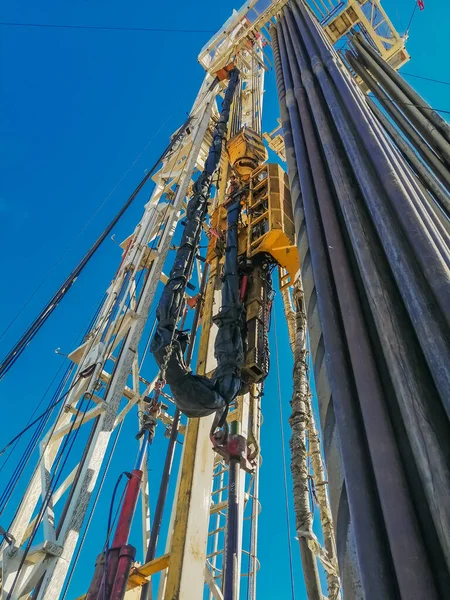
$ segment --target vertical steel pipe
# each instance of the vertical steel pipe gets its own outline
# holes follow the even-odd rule
[[[351,266],[340,229],[338,215],[335,210],[335,204],[312,119],[311,110],[314,115],[316,126],[330,160],[329,166],[338,181],[348,181],[346,194],[354,194],[349,175],[328,121],[323,99],[314,85],[313,77],[307,66],[306,56],[297,33],[292,13],[287,9],[285,16],[291,38],[288,47],[289,60],[296,85],[295,94],[304,129],[307,149],[315,186],[327,247],[334,250],[328,254],[336,285],[337,294],[362,415],[364,426],[390,547],[394,563],[398,565],[398,583],[403,597],[433,598],[433,580],[428,567],[426,554],[418,534],[415,516],[384,398],[384,392],[377,370],[369,336],[366,327]],[[349,497],[351,509],[353,500]],[[389,462],[390,470],[385,468]]]
[[[448,270],[433,241],[428,229],[419,217],[414,202],[414,192],[405,188],[393,163],[386,152],[382,150],[379,137],[372,128],[360,105],[348,88],[341,72],[331,58],[311,20],[307,18],[299,26],[312,61],[313,69],[328,103],[331,113],[340,132],[341,139],[381,241],[404,302],[411,317],[429,367],[438,388],[448,415],[450,416],[450,338],[448,334],[450,323],[450,291]],[[332,79],[331,81],[319,54],[323,55]],[[299,7],[306,14],[305,8]],[[401,226],[402,234],[398,233]],[[402,255],[402,261],[397,260]]]
[[[361,78],[399,128],[443,185],[450,191],[450,173],[448,169],[441,160],[428,145],[425,141],[383,90],[361,62],[348,52],[346,56],[350,64],[355,71]]]
[[[370,96],[367,101],[372,111],[378,120],[412,168],[418,175],[427,189],[433,194],[445,213],[450,217],[450,196],[444,189],[432,172],[432,166],[426,167],[418,157],[414,149],[417,146],[412,146],[406,142],[404,138]]]
[[[431,122],[439,131],[449,144],[450,142],[450,126],[403,78],[402,76],[377,54],[371,46],[361,37],[359,37],[359,43],[374,59],[387,75],[409,99],[413,106],[419,110],[425,118]]]
[[[348,111],[344,114],[340,104],[328,103],[340,131],[346,152],[355,165],[355,172],[366,200],[366,204],[381,241],[398,289],[402,297],[438,390],[439,402],[431,401],[431,395],[420,396],[416,399],[427,418],[418,419],[416,406],[406,394],[402,397],[405,422],[410,444],[413,451],[441,547],[448,569],[450,565],[450,508],[445,490],[450,484],[450,476],[448,460],[448,444],[444,441],[448,435],[449,425],[450,388],[448,382],[450,372],[449,343],[450,339],[448,323],[450,313],[447,306],[450,289],[447,269],[442,273],[439,267],[435,273],[432,264],[437,265],[440,258],[436,248],[430,245],[425,236],[427,232],[414,216],[414,209],[405,193],[405,188],[399,185],[394,165],[389,162],[389,150],[385,145],[381,148],[384,137],[377,128],[371,129],[363,104],[358,102],[334,61],[330,60],[330,54],[311,20],[305,19],[309,32],[318,46],[334,83]],[[425,279],[430,285],[436,276],[434,289],[437,294],[433,305],[431,290],[424,287]],[[409,236],[411,245],[405,245],[395,217],[402,223],[403,234]],[[378,173],[378,181],[366,186],[365,177],[369,178],[374,171]],[[427,381],[427,376],[421,366],[421,385]],[[413,252],[418,260],[418,264],[411,260]],[[430,264],[424,256],[431,258],[434,252],[434,258]],[[350,129],[348,122],[349,117],[354,130]],[[442,411],[443,407],[448,412],[446,417]],[[366,151],[364,163],[362,148]],[[430,468],[434,473],[430,479]]]
[[[396,598],[395,592],[390,581],[388,564],[383,557],[386,555],[384,541],[380,535],[381,528],[378,518],[378,510],[371,479],[371,470],[367,457],[356,410],[354,386],[349,373],[349,369],[336,301],[329,269],[325,243],[321,230],[315,195],[301,121],[295,99],[290,67],[285,45],[287,36],[285,21],[280,20],[280,51],[286,88],[286,100],[292,128],[294,145],[304,206],[306,225],[310,242],[311,258],[315,280],[325,346],[327,350],[326,358],[335,414],[339,432],[341,453],[343,457],[345,479],[356,545],[359,550],[358,556],[364,588],[367,598]],[[361,450],[355,453],[354,448]]]
[[[227,522],[226,537],[224,575],[224,600],[237,600],[239,596],[239,578],[238,567],[239,559],[238,554],[240,550],[238,546],[239,517],[239,496],[238,491],[240,467],[240,461],[239,457],[231,457],[229,463],[228,478],[228,499]]]
[[[418,188],[407,169],[397,161],[397,171],[399,178],[406,182],[407,186],[413,189],[417,199],[415,206],[418,214],[422,219],[425,226],[429,222],[429,233],[447,266],[450,267],[450,256],[447,230],[442,227],[442,223],[430,206],[422,189]],[[350,64],[372,90],[379,101],[389,114],[399,112],[367,71],[359,65],[351,54],[347,52],[346,56]],[[450,197],[435,180],[432,189],[437,190],[443,206],[450,205]],[[429,159],[439,164],[447,175],[450,183],[450,173],[423,141],[421,146],[426,148],[430,155]],[[412,148],[410,152],[416,165],[426,173],[426,177],[433,182],[433,176],[421,163]],[[397,133],[396,138],[403,147],[409,147],[406,141]],[[387,128],[395,129],[381,113],[381,119],[387,122]],[[375,107],[376,112],[376,106],[370,98],[364,98],[364,102],[371,102],[371,107]],[[383,145],[387,148],[387,140],[381,139]],[[391,153],[392,162],[396,157]],[[416,131],[405,122],[414,132]]]
[[[328,475],[331,507],[339,530],[338,559],[341,577],[348,599],[360,598],[361,583],[359,566],[354,550],[353,530],[347,507],[345,482],[343,478],[343,468],[341,455],[339,449],[339,440],[327,368],[321,322],[318,307],[318,295],[315,284],[301,191],[298,176],[297,160],[292,135],[292,129],[286,102],[286,92],[280,55],[278,27],[271,27],[271,34],[280,110],[285,146],[297,244],[300,258],[306,310],[308,317],[308,327],[320,416],[324,438],[324,450],[327,464],[331,466]]]
[[[363,56],[366,63],[370,65],[370,70],[395,102],[400,106],[402,111],[420,133],[437,155],[441,156],[444,162],[450,165],[450,143],[445,140],[441,134],[431,122],[419,110],[387,74],[368,49],[368,45],[360,40],[359,36],[355,36],[352,41],[359,53]]]
[[[417,215],[421,221],[421,225],[429,234],[435,242],[441,256],[447,259],[449,252],[449,244],[443,244],[439,234],[441,220],[436,220],[436,213],[430,208],[429,195],[417,181],[395,147],[389,140],[385,131],[369,107],[368,99],[354,82],[340,60],[337,60],[341,66],[340,73],[341,79],[346,85],[347,92],[351,94],[370,125],[379,144],[385,152],[404,188],[412,206],[416,209]],[[394,108],[392,101],[385,96],[390,108]],[[367,70],[364,69],[366,75],[374,82]],[[379,85],[377,90],[382,91]]]
[[[436,598],[447,590],[450,579],[450,507],[445,490],[450,488],[449,450],[450,378],[450,304],[448,231],[443,218],[430,203],[430,198],[384,130],[368,104],[306,10],[303,2],[293,2],[286,6],[274,37],[274,55],[289,170],[292,162],[297,185],[293,200],[301,209],[300,234],[309,241],[307,256],[314,275],[329,382],[333,395],[333,411],[343,459],[345,483],[342,487],[338,517],[334,503],[339,560],[344,532],[338,521],[348,500],[365,597]],[[349,456],[347,430],[353,422],[353,447],[366,478],[374,511],[376,548],[370,548],[375,561],[385,561],[381,585],[387,589],[377,595],[369,585],[372,565],[366,559],[361,524],[356,518],[362,500],[355,491],[354,457]],[[343,362],[336,350],[333,331],[342,337]],[[332,363],[341,360],[345,372],[336,376]],[[326,306],[330,297],[337,320],[334,325]],[[347,398],[339,397],[339,389],[347,379]],[[326,445],[329,423],[321,417]],[[386,536],[390,552],[383,552]],[[328,291],[321,279],[328,279]],[[348,596],[344,577],[344,595]]]
[[[450,218],[450,197],[441,186],[430,171],[419,159],[413,149],[404,139],[372,99],[368,97],[368,102],[371,109],[378,120],[389,135],[402,154],[428,190],[432,193],[444,213]]]

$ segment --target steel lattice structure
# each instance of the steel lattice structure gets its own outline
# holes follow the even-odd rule
[[[268,369],[268,321],[273,300],[270,276],[276,265],[294,356],[291,451],[296,525],[309,600],[323,600],[318,564],[326,570],[329,598],[437,598],[450,580],[450,530],[445,435],[448,430],[448,310],[450,129],[394,71],[409,59],[404,42],[377,0],[271,0],[251,0],[234,13],[198,54],[206,75],[185,124],[175,132],[154,178],[154,189],[135,231],[121,244],[123,256],[99,312],[81,345],[69,355],[74,369],[59,398],[64,401],[55,423],[42,439],[36,468],[1,546],[1,599],[54,600],[60,596],[116,430],[137,405],[143,433],[135,472],[141,472],[143,562],[126,569],[120,597],[167,600],[236,600],[246,592],[251,600],[257,599],[260,439],[263,381]],[[236,227],[234,276],[239,276],[239,300],[245,309],[245,363],[239,373],[250,377],[228,404],[226,418],[218,437],[216,415],[183,421],[164,385],[164,370],[152,383],[142,378],[140,342],[160,284],[170,282],[168,256],[178,226],[186,224],[188,200],[214,146],[230,72],[240,74],[217,166],[210,171],[201,225],[208,249],[200,253],[199,240],[188,240],[198,273],[199,293],[192,300],[188,287],[174,286],[195,310],[186,361],[189,366],[197,343],[196,374],[213,377],[217,362],[214,352],[221,309],[224,267],[231,237],[227,236],[226,207],[238,197],[241,214]],[[171,434],[155,524],[149,525],[148,478],[144,458],[151,415],[163,421]],[[155,554],[177,436],[182,437],[183,449],[163,556]],[[265,135],[262,123],[265,75],[274,67],[280,107],[281,126]],[[83,453],[70,473],[64,473],[65,456],[78,429],[89,430]],[[313,532],[309,482],[316,487],[324,540],[323,547]],[[321,451],[308,382],[314,376],[324,447]],[[263,138],[288,168],[288,177],[278,164],[268,163]],[[108,561],[108,547],[100,556],[96,573],[107,580],[100,560]],[[183,329],[187,310],[180,311],[172,327]],[[98,598],[95,576],[85,598]],[[229,439],[242,441],[245,448],[230,450]],[[309,371],[307,353],[311,353],[313,376]],[[378,102],[366,97],[370,89]]]

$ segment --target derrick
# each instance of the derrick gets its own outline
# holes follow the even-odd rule
[[[281,296],[293,354],[290,449],[292,490],[282,463],[292,595],[295,570],[302,568],[308,600],[345,598],[427,600],[443,597],[450,587],[449,422],[450,378],[449,247],[450,127],[396,71],[411,57],[379,1],[250,0],[209,40],[198,56],[206,75],[185,123],[175,131],[161,156],[87,254],[74,269],[2,361],[0,376],[20,367],[20,357],[74,284],[144,185],[155,184],[139,225],[121,244],[122,255],[106,296],[79,346],[68,353],[70,364],[46,409],[4,446],[9,453],[31,429],[32,435],[0,497],[0,519],[9,502],[17,501],[10,524],[1,523],[1,600],[65,598],[98,503],[110,518],[82,599],[174,599],[257,600],[258,549],[262,452],[272,452],[278,440],[284,449],[282,385],[278,374],[279,439],[262,448],[260,432],[264,414],[273,417],[276,393],[270,379],[272,350],[277,368],[289,357],[283,347],[269,345],[270,318],[281,315]],[[137,459],[117,479],[113,496],[106,501],[101,493],[126,415],[137,413],[138,423],[120,448]],[[267,71],[274,67],[280,112],[277,128],[263,133],[263,102]],[[17,498],[26,467],[39,445],[39,457],[24,494]],[[130,545],[131,526],[141,505],[141,547]],[[301,564],[291,549],[290,535],[298,537]],[[295,532],[290,530],[289,501],[295,511]],[[161,479],[155,485],[153,467],[161,462]],[[155,513],[150,517],[150,495],[157,492]],[[320,564],[326,572],[326,587],[320,576]],[[154,327],[147,323],[156,307]],[[345,39],[345,50],[332,47]]]

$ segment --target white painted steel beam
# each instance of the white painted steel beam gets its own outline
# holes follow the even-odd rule
[[[31,480],[10,530],[16,541],[12,547],[4,543],[1,549],[2,584],[1,599],[17,600],[43,576],[38,596],[39,600],[53,600],[59,597],[107,451],[111,433],[139,398],[139,376],[137,366],[138,347],[185,198],[202,149],[215,103],[215,91],[211,89],[212,78],[207,75],[191,113],[189,148],[184,148],[182,139],[163,165],[180,157],[176,165],[178,179],[172,176],[172,185],[177,184],[173,197],[173,203],[161,209],[157,204],[166,186],[156,186],[142,219],[126,247],[120,268],[107,293],[107,298],[91,331],[80,349],[72,354],[78,365],[73,381],[76,382],[65,401],[68,408],[62,411],[53,430],[41,442],[41,459]],[[62,485],[56,491],[49,487],[57,464],[56,458],[68,435],[89,422],[94,423],[79,471],[70,473]],[[60,521],[55,528],[52,500],[43,512],[45,545],[30,563],[31,549],[27,553],[21,571],[17,573],[24,555],[22,546],[34,531],[36,522],[33,516],[36,510],[50,494],[56,502],[69,490],[68,499]],[[106,365],[117,347],[119,351],[110,374]],[[139,273],[145,268],[149,271],[139,291]],[[86,403],[92,397],[97,405],[86,412]],[[129,404],[118,413],[124,393]],[[131,372],[133,381],[133,389],[127,389],[126,383]],[[148,265],[148,249],[150,243],[153,249],[152,261]],[[85,378],[80,377],[90,365],[94,371]],[[104,388],[104,398],[97,386],[102,380]],[[58,552],[50,550],[58,547]]]

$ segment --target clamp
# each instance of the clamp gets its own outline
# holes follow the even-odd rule
[[[213,450],[225,459],[226,463],[229,463],[230,459],[238,459],[240,463],[241,468],[249,473],[253,473],[256,464],[255,457],[252,456],[245,437],[242,434],[228,433],[228,427],[216,431],[209,436],[213,445]]]

